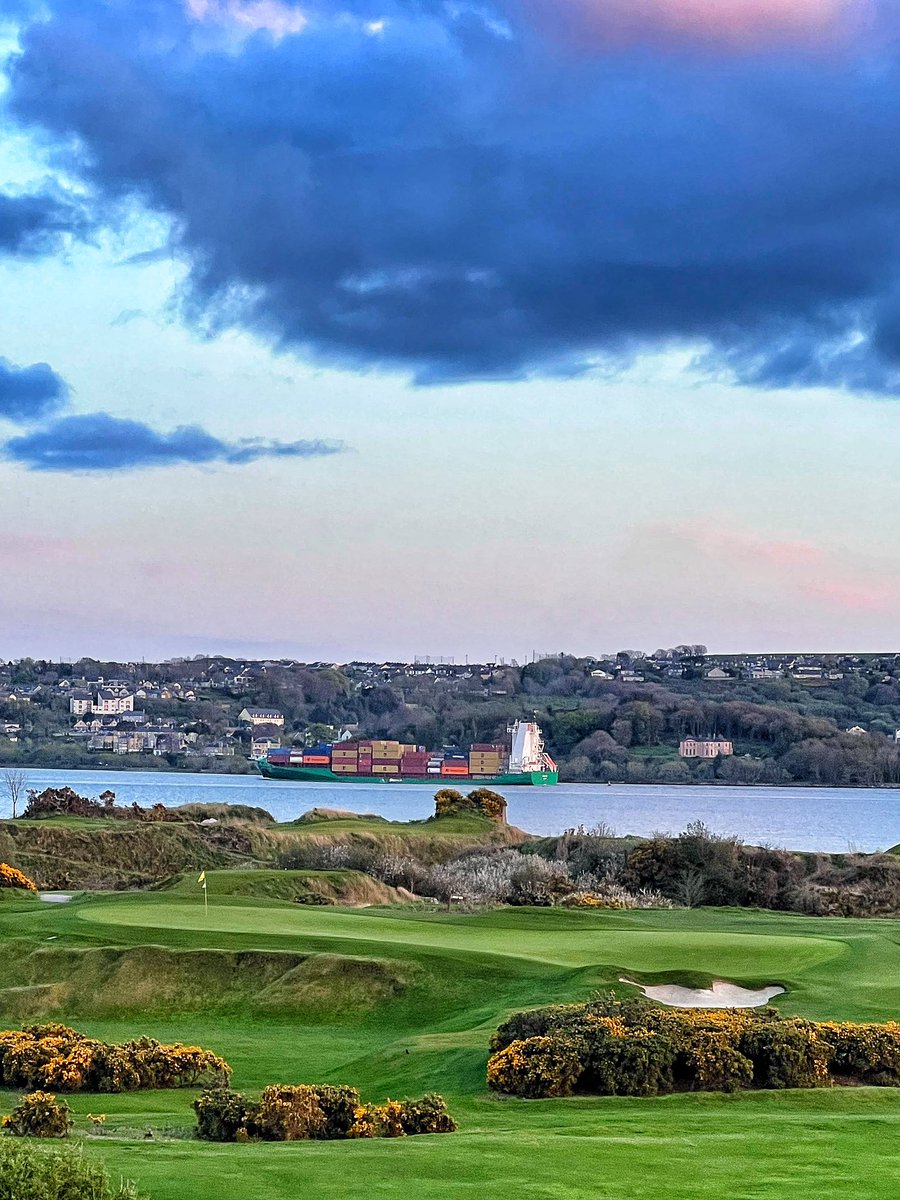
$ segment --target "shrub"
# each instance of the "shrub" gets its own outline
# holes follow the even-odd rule
[[[735,1047],[727,1031],[698,1030],[687,1042],[682,1051],[679,1064],[680,1072],[690,1085],[705,1091],[733,1092],[751,1086],[754,1078],[754,1063]]]
[[[407,1100],[402,1102],[402,1123],[404,1131],[407,1135],[435,1134],[455,1132],[458,1126],[448,1112],[444,1098],[439,1093],[430,1093],[417,1100]]]
[[[197,1116],[197,1136],[204,1140],[220,1142],[230,1142],[236,1140],[238,1133],[245,1125],[251,1105],[241,1094],[222,1086],[206,1088],[194,1101],[192,1106]]]
[[[681,1089],[732,1091],[752,1086],[772,1089],[826,1087],[834,1075],[862,1083],[900,1087],[900,1023],[858,1025],[834,1023],[819,1024],[797,1018],[782,1019],[777,1010],[683,1010],[658,1008],[645,1003],[600,997],[585,1005],[555,1005],[514,1015],[499,1027],[490,1043],[493,1053],[488,1065],[488,1084],[495,1089],[526,1097],[565,1095],[576,1085],[591,1093],[617,1095],[650,1095]]]
[[[71,1111],[65,1102],[57,1102],[55,1095],[46,1092],[36,1091],[24,1097],[8,1116],[3,1119],[3,1127],[11,1135],[21,1137],[64,1138],[68,1136],[73,1124]]]
[[[502,823],[506,822],[507,801],[503,796],[484,786],[473,790],[468,793],[466,799],[473,806],[475,810],[491,820]]]
[[[647,888],[634,892],[616,883],[598,881],[585,890],[578,890],[562,897],[559,902],[561,906],[571,908],[606,909],[623,909],[674,908],[675,904],[660,893]]]
[[[200,1047],[164,1044],[150,1038],[143,1038],[118,1046],[91,1039],[61,1024],[31,1025],[22,1030],[0,1032],[0,1085],[17,1088],[51,1087],[60,1091],[128,1091],[143,1088],[171,1088],[227,1081],[231,1067],[217,1055]]]
[[[382,1104],[361,1105],[358,1090],[345,1086],[313,1085],[273,1085],[264,1090],[258,1102],[250,1102],[241,1094],[222,1087],[207,1088],[194,1102],[199,1138],[211,1141],[245,1141],[253,1139],[269,1141],[321,1140],[386,1137],[454,1132],[457,1128],[442,1096],[433,1092],[416,1100],[389,1100]]]
[[[347,1137],[355,1119],[355,1114],[360,1102],[359,1092],[352,1087],[319,1085],[317,1091],[318,1102],[323,1114],[325,1123],[322,1137],[329,1139],[338,1139]]]
[[[820,1025],[822,1034],[832,1047],[832,1055],[829,1066],[833,1074],[852,1078],[864,1083],[879,1086],[900,1086],[900,1023],[890,1022],[883,1025],[873,1024],[829,1023]]]
[[[527,1010],[514,1014],[499,1026],[492,1037],[489,1048],[494,1052],[504,1049],[513,1042],[543,1036],[560,1029],[583,1013],[585,1005],[554,1005],[539,1009]]]
[[[18,889],[36,891],[36,883],[19,870],[5,863],[0,862],[0,888]]]
[[[491,1056],[488,1063],[487,1080],[491,1089],[530,1099],[571,1095],[583,1072],[583,1068],[578,1044],[560,1037],[537,1036],[514,1041]]]
[[[250,1137],[273,1141],[287,1141],[304,1140],[325,1137],[326,1119],[318,1098],[317,1089],[310,1085],[271,1085],[263,1091],[259,1103],[251,1108],[247,1115],[246,1130]]]
[[[139,1200],[138,1193],[130,1181],[113,1186],[104,1164],[84,1156],[80,1148],[73,1146],[50,1150],[36,1148],[26,1143],[0,1140],[0,1200]]]
[[[584,1069],[582,1084],[588,1090],[598,1094],[644,1096],[673,1090],[674,1042],[664,1031],[627,1027],[620,1017],[595,1016],[586,1023],[583,1041],[582,1062]]]
[[[475,788],[464,795],[456,789],[446,787],[438,790],[435,796],[435,817],[439,818],[466,813],[474,813],[485,817],[496,822],[504,823],[506,819],[507,802],[503,796],[487,788]]]
[[[826,1087],[830,1081],[828,1065],[832,1055],[832,1047],[818,1036],[817,1027],[811,1022],[792,1020],[748,1025],[741,1039],[739,1050],[752,1061],[754,1069],[753,1081],[756,1086],[771,1089]]]
[[[468,804],[462,793],[455,789],[449,788],[440,788],[435,795],[435,818],[455,815],[459,813],[472,811],[472,806]]]
[[[349,1132],[350,1138],[401,1137],[406,1135],[403,1119],[403,1103],[389,1099],[383,1105],[371,1104],[358,1107],[354,1114],[355,1118]]]

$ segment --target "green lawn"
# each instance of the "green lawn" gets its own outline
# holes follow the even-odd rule
[[[515,1008],[587,996],[597,986],[628,990],[618,977],[708,981],[714,977],[787,986],[780,1008],[818,1018],[881,1019],[900,1015],[900,922],[821,919],[734,910],[593,913],[510,909],[479,915],[397,908],[355,910],[305,907],[263,898],[211,893],[209,914],[186,886],[174,892],[88,896],[58,907],[26,898],[0,903],[0,1002],[9,1014],[64,994],[66,1009],[54,1014],[95,1035],[118,1040],[141,1033],[205,1044],[226,1056],[235,1068],[235,1086],[253,1091],[268,1082],[328,1081],[354,1083],[371,1099],[442,1090],[462,1127],[458,1135],[368,1143],[208,1146],[182,1139],[192,1121],[190,1092],[72,1097],[81,1130],[87,1111],[108,1113],[108,1133],[89,1142],[117,1171],[134,1177],[155,1200],[277,1200],[300,1197],[432,1200],[640,1198],[774,1200],[792,1192],[816,1197],[894,1197],[900,1178],[900,1091],[859,1088],[733,1096],[683,1095],[651,1100],[575,1099],[534,1103],[502,1100],[488,1093],[483,1084],[487,1039],[501,1017]]]

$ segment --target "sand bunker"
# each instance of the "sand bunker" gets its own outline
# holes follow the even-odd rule
[[[50,903],[64,903],[69,901],[74,897],[70,894],[66,893],[41,892],[39,895],[40,900]]]
[[[703,989],[686,987],[672,984],[649,986],[642,985],[623,977],[620,981],[639,988],[647,998],[669,1006],[692,1008],[753,1008],[765,1005],[774,997],[785,992],[784,987],[773,985],[758,989],[748,989],[727,981],[719,980],[713,981],[711,987]]]

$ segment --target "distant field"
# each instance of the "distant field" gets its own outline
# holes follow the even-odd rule
[[[203,1043],[224,1054],[235,1067],[235,1087],[252,1090],[274,1081],[349,1081],[371,1099],[441,1090],[461,1124],[458,1135],[369,1143],[209,1146],[166,1137],[193,1124],[189,1091],[72,1098],[77,1113],[106,1112],[110,1134],[89,1143],[116,1170],[136,1178],[154,1200],[278,1200],[306,1196],[338,1200],[387,1197],[406,1200],[580,1200],[670,1197],[674,1200],[775,1200],[784,1196],[885,1198],[895,1196],[900,1172],[900,1091],[865,1089],[739,1095],[683,1095],[654,1100],[576,1099],[535,1103],[498,1100],[483,1087],[487,1040],[498,1019],[515,1008],[585,996],[629,973],[643,979],[778,981],[790,990],[777,1002],[783,1010],[818,1017],[877,1019],[900,1014],[900,922],[808,918],[726,910],[586,914],[551,910],[504,910],[481,916],[398,908],[362,909],[314,908],[243,894],[238,872],[210,873],[210,917],[188,879],[169,892],[88,897],[57,907],[26,898],[0,903],[0,997],[5,1024],[64,996],[67,1008],[53,1013],[97,1035],[118,1039],[142,1033]]]

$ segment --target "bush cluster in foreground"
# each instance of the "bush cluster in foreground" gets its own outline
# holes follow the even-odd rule
[[[783,1018],[773,1007],[760,1010],[679,1010],[654,1008],[642,1002],[618,1002],[609,998],[582,1005],[555,1006],[517,1014],[500,1026],[492,1040],[487,1076],[491,1089],[525,1098],[563,1097],[576,1091],[604,1095],[650,1096],[678,1091],[735,1091],[747,1088],[779,1089],[824,1087],[836,1083],[900,1087],[900,1023],[858,1024]]]
[[[3,1138],[0,1142],[0,1200],[140,1200],[132,1182],[113,1184],[104,1165],[87,1157],[76,1146],[50,1150]]]
[[[30,1025],[21,1030],[0,1032],[0,1085],[10,1088],[40,1089],[51,1088],[58,1091],[124,1092],[145,1089],[177,1088],[228,1081],[232,1070],[224,1059],[201,1047],[177,1044],[167,1045],[146,1037],[118,1045],[91,1039],[64,1024]]]
[[[457,1125],[447,1111],[444,1098],[437,1094],[429,1094],[418,1100],[388,1101],[382,1105],[362,1104],[357,1090],[350,1086],[306,1085],[271,1085],[263,1091],[258,1101],[249,1100],[241,1094],[224,1087],[208,1087],[194,1102],[200,1139],[221,1142],[260,1140],[268,1141],[331,1140],[353,1138],[397,1137],[410,1135],[455,1132]]]

